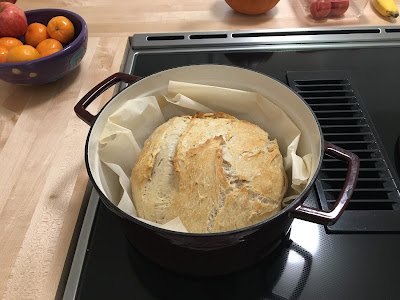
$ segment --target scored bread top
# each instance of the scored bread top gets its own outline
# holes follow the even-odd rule
[[[158,127],[147,140],[133,168],[131,178],[133,202],[139,217],[162,224],[179,217],[189,232],[200,233],[228,231],[248,226],[269,218],[281,210],[281,203],[287,189],[287,179],[283,166],[282,157],[276,140],[270,141],[267,133],[258,126],[223,113],[209,114],[197,114],[193,117],[189,116],[175,117]]]

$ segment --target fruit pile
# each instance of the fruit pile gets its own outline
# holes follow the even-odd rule
[[[62,49],[67,44],[73,40],[75,32],[74,26],[70,20],[63,16],[57,16],[52,18],[47,24],[35,23],[27,24],[25,13],[14,4],[7,2],[0,2],[0,63],[22,62],[36,59],[50,55]]]
[[[349,0],[315,0],[310,3],[310,12],[313,17],[317,19],[325,18],[326,17],[330,15],[331,16],[338,17],[344,15],[344,13],[348,10],[349,6]]]
[[[350,0],[311,0],[309,8],[311,15],[316,19],[320,19],[325,18],[330,16],[335,17],[339,17],[345,14],[348,9],[350,4]],[[372,5],[376,10],[380,14],[385,17],[392,18],[396,18],[400,15],[394,0],[372,0]]]

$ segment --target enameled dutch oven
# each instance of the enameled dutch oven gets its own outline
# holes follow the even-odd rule
[[[174,271],[197,276],[207,276],[224,274],[236,271],[259,262],[275,248],[287,236],[294,217],[300,219],[324,225],[333,224],[339,218],[349,201],[356,184],[359,168],[359,160],[357,156],[324,140],[319,124],[313,112],[300,96],[283,84],[272,78],[260,73],[236,67],[217,65],[192,65],[163,71],[144,78],[122,73],[113,74],[91,90],[75,106],[75,113],[91,127],[86,141],[85,157],[88,174],[103,203],[120,218],[128,241],[144,255],[162,266]],[[97,153],[99,137],[109,116],[127,100],[150,95],[166,94],[169,80],[206,84],[258,92],[279,106],[286,113],[302,132],[297,154],[313,153],[312,167],[310,179],[305,189],[291,204],[269,219],[245,228],[227,232],[203,234],[183,233],[162,229],[145,223],[123,212],[107,198],[101,186],[98,167],[99,158]],[[331,211],[325,211],[305,206],[304,202],[317,177],[322,161],[324,153],[347,162],[348,170],[344,185]],[[88,105],[107,89],[120,82],[132,83],[112,98],[95,116],[86,110]]]

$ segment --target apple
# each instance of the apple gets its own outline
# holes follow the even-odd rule
[[[344,14],[347,10],[349,7],[349,2],[348,0],[344,0],[336,1],[331,0],[331,15],[336,16],[340,16]]]
[[[9,2],[14,4],[18,1],[16,0],[2,0],[5,2]]]
[[[310,12],[313,17],[318,19],[326,17],[330,13],[331,9],[331,3],[330,1],[320,0],[314,0],[316,1],[312,1],[310,5]]]
[[[19,7],[12,3],[8,2],[0,2],[0,37],[19,37],[24,35],[27,29],[28,24],[27,23],[27,19],[25,13]]]

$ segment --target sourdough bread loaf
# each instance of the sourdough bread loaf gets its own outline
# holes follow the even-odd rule
[[[268,133],[255,125],[223,113],[214,114],[197,114],[193,117],[189,116],[174,117],[157,128],[147,140],[133,168],[131,179],[133,203],[136,208],[138,217],[162,224],[179,217],[188,231],[194,233],[207,233],[234,230],[257,223],[272,216],[281,210],[281,203],[287,189],[287,179],[283,166],[282,156],[276,140],[269,140]]]

